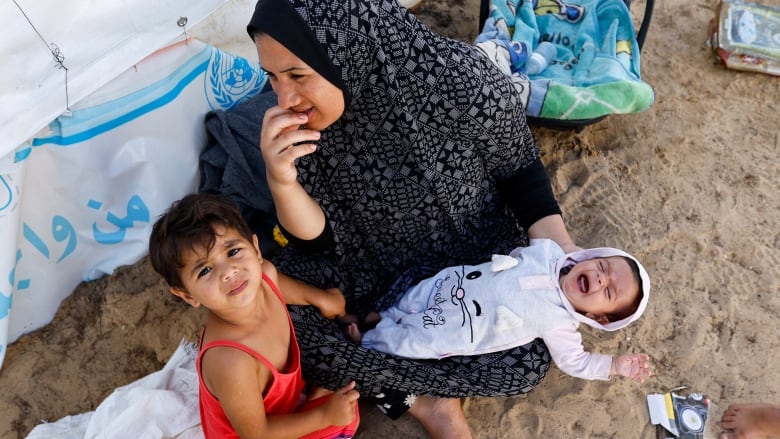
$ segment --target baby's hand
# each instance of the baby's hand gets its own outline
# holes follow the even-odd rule
[[[355,382],[351,381],[350,383],[334,392],[322,406],[326,418],[331,425],[340,426],[350,424],[354,419],[356,412],[356,406],[359,394],[355,389]]]
[[[638,382],[644,382],[644,378],[653,375],[649,368],[649,356],[646,354],[625,354],[613,358],[612,363],[612,374],[618,374],[632,379]]]

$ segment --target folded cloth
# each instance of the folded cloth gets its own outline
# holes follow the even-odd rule
[[[41,424],[32,429],[26,439],[159,438],[198,439],[205,438],[200,425],[198,393],[198,380],[195,368],[195,359],[197,355],[197,346],[183,341],[163,368],[132,383],[114,390],[94,411],[66,417],[54,422]]]
[[[512,47],[521,47],[531,54],[541,41],[548,41],[556,46],[556,56],[547,68],[535,75],[530,75],[530,93],[526,113],[531,116],[558,120],[586,120],[612,114],[634,113],[647,109],[654,101],[653,89],[640,77],[640,53],[630,12],[622,0],[540,0],[530,1],[508,0],[491,0],[490,15],[476,41],[477,47],[505,47],[508,40]],[[511,76],[525,76],[525,56],[512,56],[512,50],[492,50],[490,58],[505,72],[510,65]],[[505,56],[502,60],[496,61],[496,56]]]

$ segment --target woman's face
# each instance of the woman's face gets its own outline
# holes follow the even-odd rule
[[[342,116],[345,105],[343,92],[282,45],[266,34],[256,36],[255,41],[260,61],[269,78],[272,88],[278,96],[278,102],[280,107],[299,113],[307,114],[306,128],[314,130],[323,130],[332,124]]]

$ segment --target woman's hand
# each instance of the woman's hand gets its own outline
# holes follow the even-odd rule
[[[307,121],[307,116],[303,113],[299,113],[276,106],[267,110],[264,116],[261,134],[260,147],[266,167],[266,175],[269,185],[286,185],[297,184],[297,171],[295,167],[295,160],[316,150],[316,142],[320,137],[320,131],[300,129]]]
[[[297,180],[298,173],[295,164],[296,159],[316,151],[316,142],[320,137],[319,131],[304,129],[300,129],[307,120],[306,114],[287,110],[277,106],[267,110],[264,116],[260,142],[260,147],[266,167],[266,179],[275,205],[277,217],[281,225],[292,235],[300,239],[307,240],[317,238],[324,231],[326,218],[318,203],[309,195]]]

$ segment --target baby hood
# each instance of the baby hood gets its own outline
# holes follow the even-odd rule
[[[643,265],[633,256],[621,250],[607,247],[600,247],[583,250],[566,254],[557,261],[555,267],[555,273],[560,273],[561,269],[575,264],[578,262],[590,259],[617,256],[622,256],[627,257],[636,262],[639,269],[639,273],[643,296],[635,312],[631,315],[623,319],[605,324],[602,324],[577,312],[566,298],[562,290],[560,290],[561,297],[568,311],[579,321],[595,328],[610,331],[614,331],[623,328],[640,317],[646,309],[648,303],[650,292],[650,279],[648,274]]]

